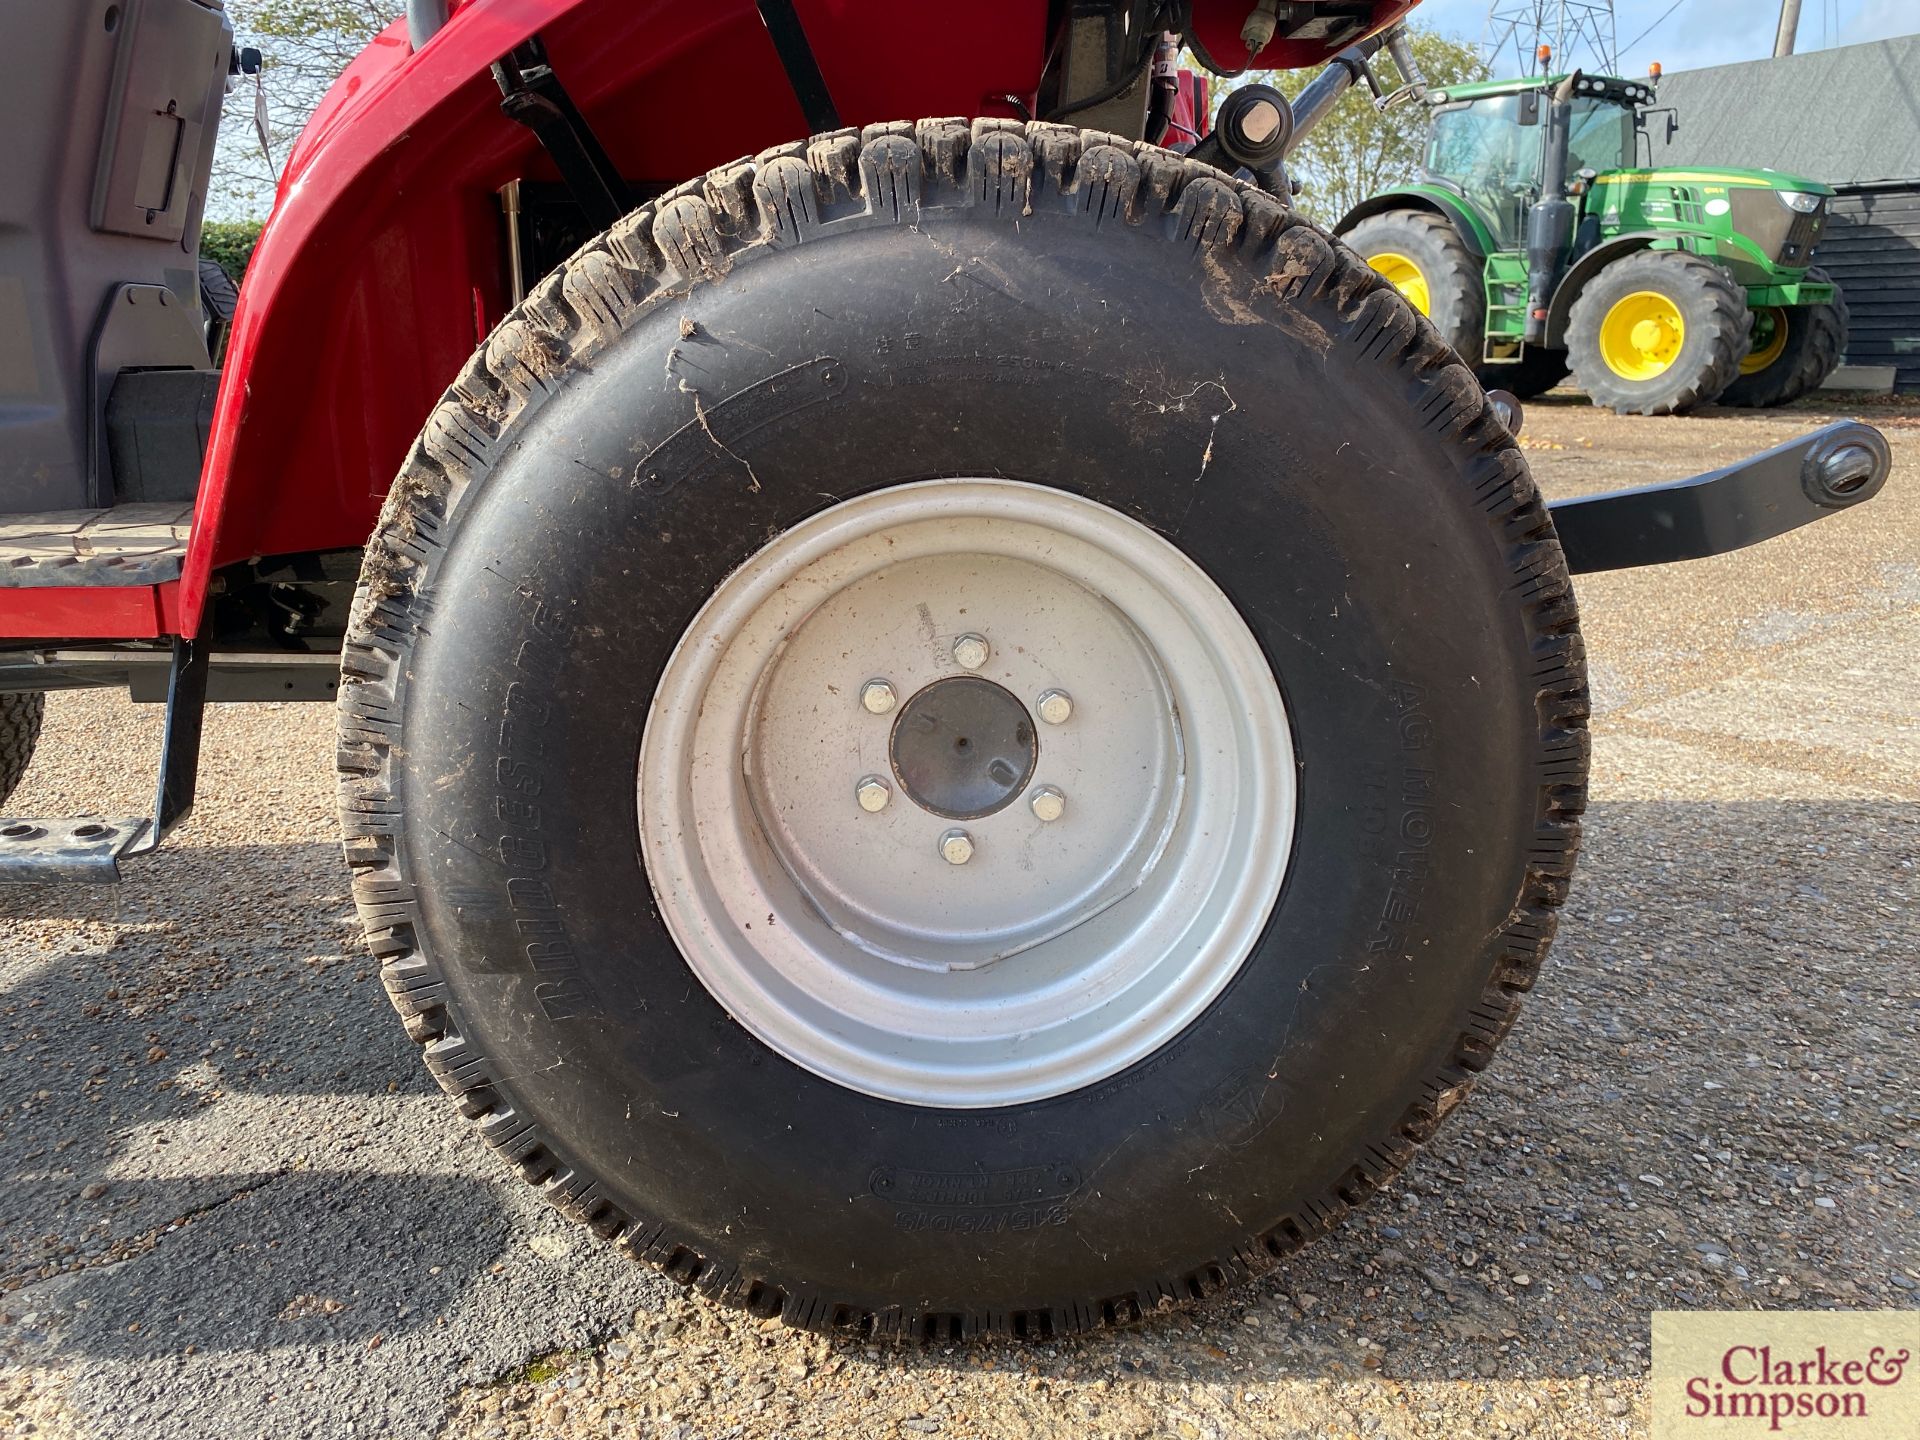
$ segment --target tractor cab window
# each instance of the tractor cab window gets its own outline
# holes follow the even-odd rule
[[[1572,175],[1589,168],[1598,174],[1632,165],[1633,124],[1631,111],[1607,100],[1579,97],[1572,101],[1569,140],[1568,174]]]
[[[1507,249],[1519,243],[1525,211],[1538,187],[1544,125],[1520,123],[1521,96],[1507,94],[1439,107],[1434,111],[1426,169],[1434,176],[1456,185],[1488,221],[1497,245]]]

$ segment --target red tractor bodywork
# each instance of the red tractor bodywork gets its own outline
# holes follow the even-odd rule
[[[195,633],[216,570],[251,557],[358,547],[370,532],[392,478],[433,403],[509,305],[498,190],[511,180],[555,174],[531,132],[504,117],[490,65],[536,34],[623,177],[666,187],[738,156],[806,135],[808,125],[752,1],[468,0],[417,54],[397,21],[342,73],[287,158],[272,216],[257,245],[235,316],[181,579],[155,586],[0,589],[0,637],[134,639]],[[844,125],[935,115],[1014,116],[1033,109],[1049,55],[1051,12],[1047,0],[978,0],[964,7],[861,0],[799,0],[797,10]],[[1213,55],[1239,56],[1248,0],[1195,0],[1191,30]],[[1263,66],[1306,66],[1327,59],[1336,45],[1278,39],[1260,55]],[[1373,0],[1372,31],[1398,20],[1417,0]]]

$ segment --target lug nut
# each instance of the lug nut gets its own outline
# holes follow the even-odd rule
[[[884,809],[890,803],[891,787],[879,777],[870,775],[861,779],[856,785],[856,797],[861,810],[870,813],[876,813]]]
[[[985,637],[970,632],[957,638],[952,645],[952,655],[957,664],[968,670],[977,670],[986,664],[990,654],[990,647]]]
[[[946,832],[940,837],[939,846],[940,854],[948,863],[956,866],[965,864],[973,857],[974,847],[972,838],[965,830],[954,829]]]
[[[1040,821],[1049,823],[1060,819],[1064,812],[1065,796],[1057,787],[1046,785],[1035,790],[1030,797],[1030,809]]]
[[[1047,724],[1058,725],[1065,723],[1073,712],[1073,702],[1066,691],[1051,688],[1038,697],[1036,708],[1040,716]]]
[[[868,712],[875,715],[883,715],[892,711],[898,701],[892,684],[883,679],[872,679],[864,685],[860,693],[861,703]]]

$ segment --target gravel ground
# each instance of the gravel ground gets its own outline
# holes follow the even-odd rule
[[[1896,441],[1895,481],[1869,507],[1736,557],[1585,579],[1580,590],[1598,698],[1589,842],[1549,968],[1497,1065],[1408,1176],[1351,1224],[1256,1285],[1115,1334],[1071,1342],[900,1350],[802,1338],[687,1299],[575,1233],[502,1172],[425,1080],[357,943],[332,828],[327,707],[219,707],[210,719],[200,811],[116,892],[33,888],[0,896],[0,1435],[648,1437],[793,1436],[1615,1436],[1644,1431],[1649,1312],[1663,1308],[1920,1307],[1920,1226],[1915,1217],[1920,928],[1920,408],[1869,411]],[[1663,478],[1774,444],[1824,417],[1818,410],[1628,421],[1555,398],[1528,405],[1535,472],[1554,495]],[[159,715],[103,695],[55,696],[41,759],[9,809],[27,813],[139,807],[148,788]]]

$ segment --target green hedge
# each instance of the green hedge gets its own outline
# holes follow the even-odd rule
[[[257,221],[209,221],[202,224],[200,252],[205,257],[217,260],[237,282],[242,279],[263,226]]]

